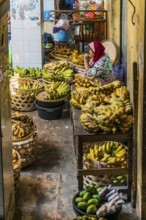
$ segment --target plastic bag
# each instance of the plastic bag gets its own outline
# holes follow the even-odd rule
[[[68,31],[70,29],[69,20],[67,19],[60,19],[56,24],[54,27],[60,28],[66,31]]]
[[[118,62],[116,62],[113,67],[114,71],[114,75],[116,80],[120,80],[122,83],[124,79],[124,68],[123,64],[121,64]]]

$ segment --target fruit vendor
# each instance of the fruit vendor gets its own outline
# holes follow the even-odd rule
[[[89,50],[89,54],[85,53],[84,56],[84,65],[87,77],[92,76],[94,76],[100,79],[104,79],[103,80],[108,78],[112,79],[114,78],[113,75],[114,75],[113,66],[109,56],[104,52],[105,50],[105,48],[100,41],[94,41],[88,44]]]

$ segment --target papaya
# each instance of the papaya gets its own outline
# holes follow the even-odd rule
[[[86,192],[83,197],[84,200],[87,201],[90,199],[91,199],[91,195],[90,192]]]
[[[80,197],[83,197],[86,192],[85,190],[82,190],[79,194]]]
[[[97,210],[96,205],[92,204],[93,205],[89,205],[87,208],[86,213],[89,214],[95,214]]]
[[[99,205],[99,200],[97,199],[93,199],[95,198],[88,200],[87,205],[89,205],[93,204],[97,206]]]
[[[85,200],[81,197],[76,197],[75,202],[76,203],[83,202]]]
[[[78,208],[83,211],[86,211],[87,207],[87,203],[85,202],[79,202],[77,205]]]

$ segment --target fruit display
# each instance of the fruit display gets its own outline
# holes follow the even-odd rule
[[[88,91],[84,89],[79,88],[77,89],[76,90],[72,92],[71,97],[70,104],[71,102],[72,106],[77,107],[75,108],[79,109],[82,107],[80,106],[86,104],[87,100],[89,97],[89,93]]]
[[[93,78],[95,77],[88,77],[88,78],[85,76],[81,74],[76,74],[75,77],[75,86],[78,87],[82,87],[90,89],[88,88],[92,87],[90,88],[95,87],[97,87],[101,85],[101,84],[98,80],[98,79]]]
[[[31,116],[29,114],[25,113],[26,114],[22,113],[14,112],[14,114],[13,112],[11,116],[12,124],[12,139],[15,140],[21,138],[23,138],[27,136],[33,132],[35,126]]]
[[[110,187],[97,187],[97,189],[94,185],[90,185],[84,189],[80,192],[76,194],[73,200],[73,206],[75,211],[78,212],[79,215],[87,215],[91,215],[99,217],[102,216],[106,218],[106,215],[109,215],[113,213],[117,212],[121,210],[121,204],[125,203],[124,202],[124,200],[122,198],[122,194],[118,192],[118,190],[117,189],[111,190]]]
[[[31,81],[27,80],[23,81],[23,80],[18,83],[11,83],[10,86],[11,96],[15,96],[16,95],[24,97],[34,97],[36,92],[43,87],[43,84],[40,82],[35,81],[37,80]]]
[[[110,142],[106,142],[94,144],[93,146],[89,148],[89,151],[84,154],[84,160],[90,161],[94,163],[95,164],[99,164],[97,163],[98,161],[100,165],[101,164],[105,167],[116,167],[127,168],[127,153],[128,155],[127,149],[123,144],[116,142],[112,142],[112,141]]]
[[[83,54],[79,54],[78,50],[74,50],[72,53],[71,60],[73,63],[83,67],[84,65],[84,55]]]
[[[67,59],[71,59],[70,58],[72,54],[72,50],[69,48],[63,47],[59,47],[61,48],[56,48],[52,51],[52,55],[58,57]]]
[[[53,61],[47,63],[42,67],[50,71],[54,71],[61,68],[65,67],[69,67],[69,62],[68,61],[64,59],[65,60]]]
[[[44,79],[48,81],[69,81],[73,79],[73,75],[74,71],[72,68],[68,67],[60,67],[60,68],[54,71],[55,72],[50,72],[50,71],[44,68],[43,68],[42,72],[43,78]]]
[[[129,131],[132,127],[133,125],[132,106],[129,99],[129,94],[127,88],[124,86],[119,86],[121,85],[119,81],[114,82],[104,86],[100,86],[94,89],[99,92],[96,94],[92,94],[92,93],[89,87],[89,94],[91,94],[87,100],[85,105],[81,105],[82,113],[80,117],[80,120],[82,125],[84,129],[90,132],[97,132],[99,131],[107,133],[112,132],[112,133],[119,132],[125,133]],[[93,87],[92,90],[93,92]]]
[[[40,85],[36,83],[24,82],[25,83],[20,83],[19,85],[19,89],[24,90],[31,90],[29,89],[34,90],[41,88],[40,87]]]
[[[70,92],[70,86],[65,82],[56,82],[52,81],[51,85],[47,87],[46,85],[45,90],[47,93],[47,95],[46,100],[55,100],[60,99],[67,96]]]
[[[23,68],[18,66],[17,65],[13,71],[12,70],[12,75],[18,77],[41,77],[42,71],[41,73],[41,69],[37,68],[39,67],[35,68],[29,68],[31,67],[26,68]]]

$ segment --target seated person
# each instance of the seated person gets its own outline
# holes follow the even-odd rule
[[[87,77],[91,76],[95,76],[95,77],[103,79],[106,78],[113,76],[114,71],[113,70],[113,66],[109,56],[104,52],[105,48],[104,47],[100,41],[92,41],[88,46],[90,50],[89,49],[89,54],[85,53],[84,56],[84,65]]]

